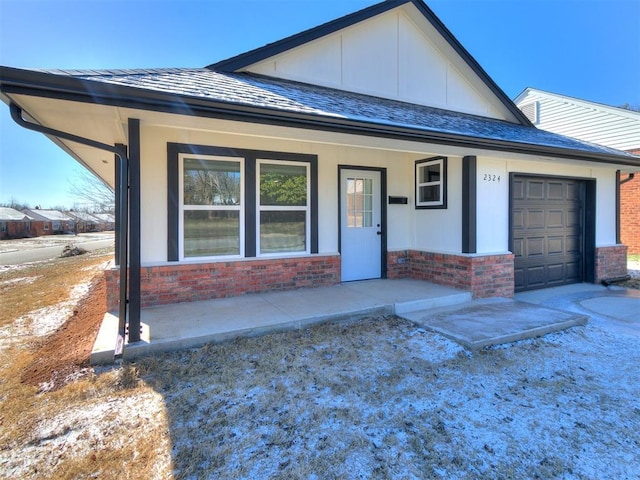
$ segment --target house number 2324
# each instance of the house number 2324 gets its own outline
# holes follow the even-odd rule
[[[483,179],[484,181],[491,182],[500,182],[501,177],[499,176],[501,175],[485,174],[484,173]]]

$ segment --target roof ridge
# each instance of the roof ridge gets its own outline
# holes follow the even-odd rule
[[[283,52],[327,35],[397,7],[404,4],[413,2],[415,0],[383,0],[383,1],[362,9],[286,37],[206,66],[205,68],[226,73],[230,73],[242,67],[273,55]]]
[[[207,70],[200,67],[162,67],[160,68],[122,68],[100,69],[43,69],[39,68],[30,70],[32,71],[57,75],[73,76],[92,77],[113,76],[115,75],[124,76],[145,75],[163,73],[176,73],[198,71]]]
[[[569,100],[581,103],[589,104],[591,106],[600,108],[613,109],[622,113],[630,114],[633,116],[638,116],[640,119],[640,111],[629,109],[623,107],[606,104],[604,103],[578,97],[561,93],[553,92],[533,87],[528,87],[515,98],[517,98],[524,94],[527,90],[539,93],[540,94],[563,98]]]

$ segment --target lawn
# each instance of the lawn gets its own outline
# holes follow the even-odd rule
[[[542,337],[470,353],[451,341],[394,316],[325,325],[154,356],[96,373],[80,366],[62,382],[31,385],[20,380],[43,344],[55,334],[30,334],[4,348],[0,370],[0,477],[13,478],[288,478],[408,478],[567,478],[572,479],[639,478],[640,472],[640,336],[623,333],[598,322]],[[27,271],[0,274],[0,283],[5,289],[22,288],[31,274]],[[90,300],[94,287],[85,287],[83,295]],[[80,267],[96,274],[99,265]],[[77,275],[77,283],[89,284],[87,278]],[[41,315],[34,322],[48,323]]]

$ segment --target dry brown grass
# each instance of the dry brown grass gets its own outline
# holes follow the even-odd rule
[[[76,314],[48,337],[42,338],[22,334],[13,324],[20,318],[46,307],[54,307],[68,300],[73,287],[101,276],[101,268],[112,256],[111,251],[100,251],[78,257],[60,258],[25,266],[9,268],[0,273],[0,297],[1,325],[5,327],[0,365],[0,478],[68,479],[85,478],[168,478],[171,467],[161,398],[139,381],[135,367],[115,369],[98,376],[86,364],[93,339],[88,315],[100,314],[100,299],[90,295],[104,295],[104,288],[95,292],[96,280],[86,297],[70,311]],[[146,399],[153,403],[157,414],[151,419],[147,418],[148,404],[137,405]],[[49,386],[44,389],[37,381],[44,381]],[[69,332],[68,325],[75,324]]]
[[[73,286],[86,281],[95,275],[95,267],[109,259],[112,254],[106,254],[103,250],[86,255],[34,263],[23,268],[0,271],[0,327],[9,325],[19,318],[35,310],[52,306],[69,299],[69,295]]]
[[[31,340],[5,348],[0,363],[0,478],[55,479],[97,478],[164,479],[176,478],[275,479],[318,478],[634,478],[638,476],[640,433],[640,381],[638,340],[591,325],[537,339],[471,353],[402,319],[388,317],[315,327],[154,356],[121,365],[97,375],[88,373],[54,391],[42,391],[19,380],[38,355]],[[25,278],[22,271],[11,278]]]

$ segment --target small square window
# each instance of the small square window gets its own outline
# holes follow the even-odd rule
[[[447,157],[436,157],[433,158],[416,161],[415,182],[416,182],[415,201],[416,208],[447,208],[446,186],[447,164]]]

